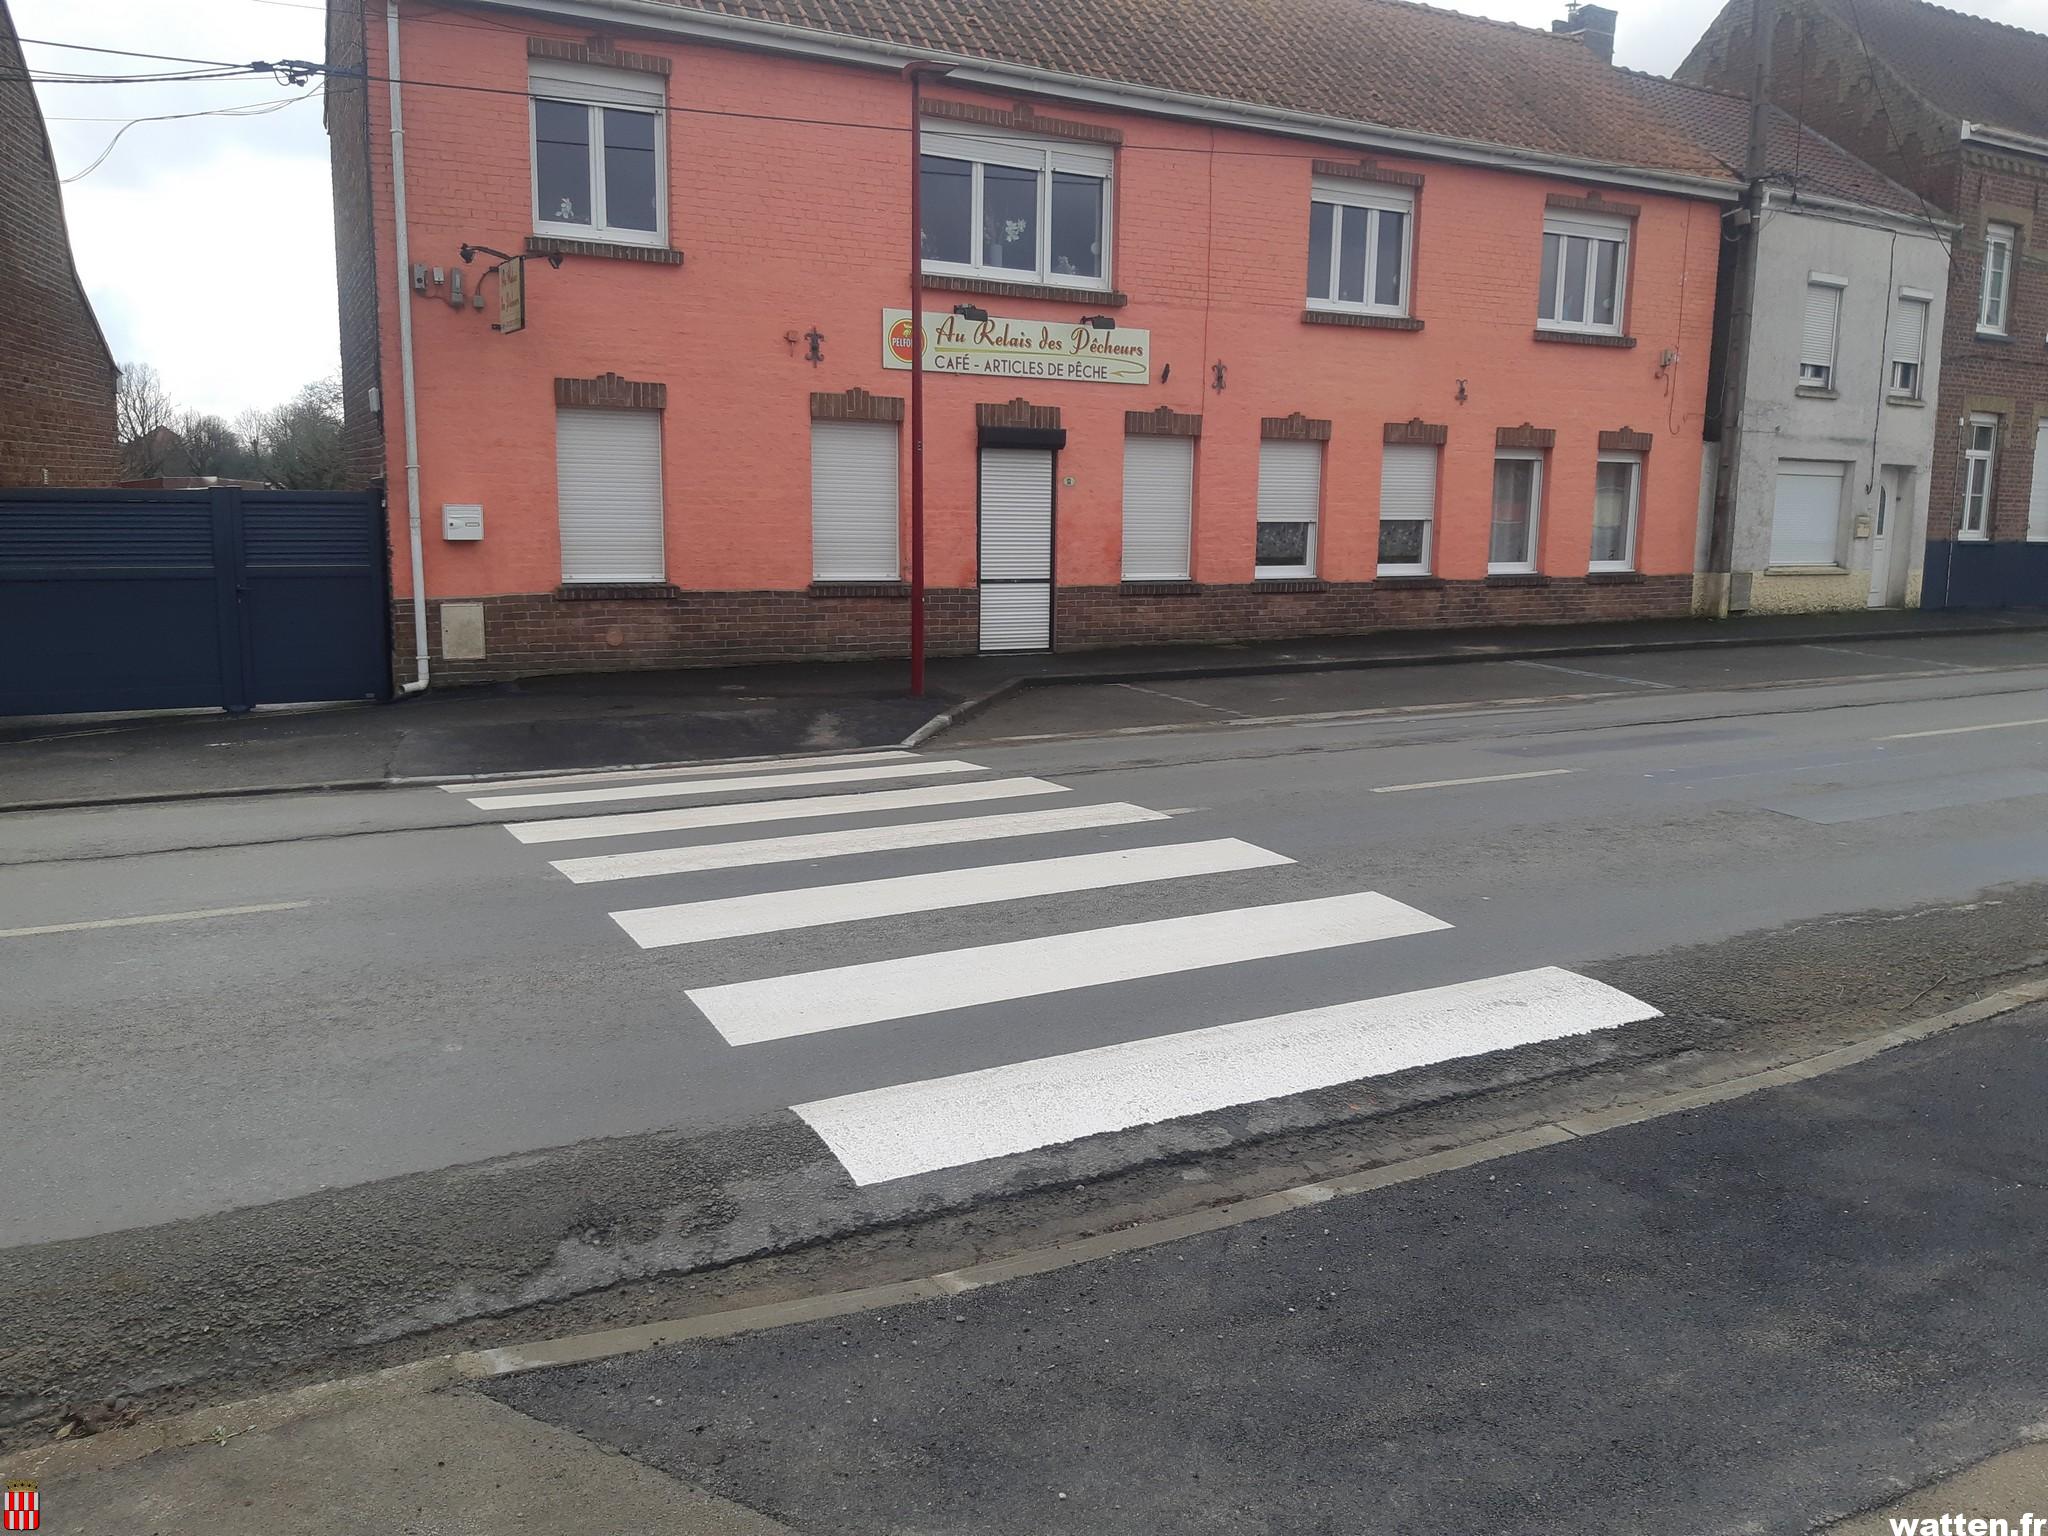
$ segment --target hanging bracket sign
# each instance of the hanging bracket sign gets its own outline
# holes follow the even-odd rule
[[[924,313],[924,366],[930,373],[1142,385],[1150,381],[1150,330],[1123,328],[1105,330],[1071,322],[1013,319],[993,316],[985,320],[970,320],[951,313]],[[908,310],[883,310],[883,363],[886,368],[908,370],[911,365],[911,322]]]

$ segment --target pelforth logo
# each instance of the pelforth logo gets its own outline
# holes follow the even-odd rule
[[[4,1503],[4,1524],[0,1524],[0,1531],[37,1531],[41,1525],[39,1499],[36,1483],[27,1481],[11,1481],[5,1484]]]

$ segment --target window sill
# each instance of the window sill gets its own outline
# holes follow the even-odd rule
[[[1542,587],[1551,584],[1550,576],[1537,572],[1489,572],[1485,579],[1485,585],[1492,587]]]
[[[1039,283],[1035,281],[1002,280],[927,272],[922,275],[922,286],[928,289],[1078,304],[1107,308],[1121,308],[1129,303],[1128,295],[1112,290]]]
[[[1637,346],[1637,337],[1599,332],[1586,332],[1559,330],[1539,326],[1532,333],[1536,341],[1546,343],[1597,347],[1631,349]]]
[[[681,266],[684,262],[684,252],[664,245],[649,245],[547,235],[528,235],[524,243],[525,253],[530,255],[595,257],[653,264]]]
[[[615,583],[561,584],[552,595],[559,601],[667,600],[681,597],[681,588],[666,582],[646,583]]]
[[[1589,569],[1586,578],[1587,585],[1629,585],[1642,584],[1647,580],[1641,572],[1632,569],[1616,568],[1605,569]]]
[[[1425,573],[1387,573],[1376,575],[1375,586],[1396,590],[1431,590],[1444,588],[1447,583],[1443,577]]]
[[[1126,596],[1166,597],[1192,596],[1199,595],[1203,590],[1200,584],[1190,579],[1123,579],[1119,586],[1119,595]]]
[[[2014,339],[2009,332],[1985,330],[1980,328],[1973,333],[1976,340],[1993,342],[2003,344],[2010,344]]]
[[[1305,324],[1406,332],[1421,331],[1424,323],[1421,319],[1410,316],[1309,308],[1303,311],[1302,320]]]
[[[898,580],[865,581],[814,579],[807,589],[809,596],[827,598],[906,598],[910,595],[908,583]]]
[[[1979,532],[1959,532],[1954,537],[1953,542],[1979,544],[1988,544],[1992,541],[1987,533]]]
[[[1768,576],[1814,577],[1818,576],[1839,577],[1849,574],[1847,567],[1839,563],[1776,565],[1767,566],[1761,574]]]
[[[1258,591],[1280,593],[1315,593],[1327,591],[1328,582],[1312,576],[1279,576],[1255,575],[1254,586]]]
[[[1831,401],[1840,399],[1839,392],[1832,387],[1807,384],[1802,384],[1795,387],[1795,395],[1801,398]]]
[[[1926,402],[1923,397],[1890,393],[1887,397],[1887,404],[1894,407],[1916,408],[1925,408]]]

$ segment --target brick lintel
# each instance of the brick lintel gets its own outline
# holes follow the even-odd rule
[[[1285,417],[1267,417],[1261,419],[1261,436],[1263,440],[1327,442],[1331,438],[1332,422],[1327,419],[1309,418],[1297,411]]]

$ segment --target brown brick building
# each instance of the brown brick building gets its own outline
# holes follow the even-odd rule
[[[116,366],[73,265],[52,151],[11,16],[0,0],[0,413],[0,486],[68,486],[109,484],[117,477],[115,414]]]
[[[1951,249],[1923,602],[1930,607],[2036,606],[2048,601],[2048,37],[1914,0],[1780,0],[1772,47],[1772,100],[1907,186],[1962,226]],[[1745,91],[1754,73],[1749,0],[1731,0],[1678,71],[1681,80]]]

